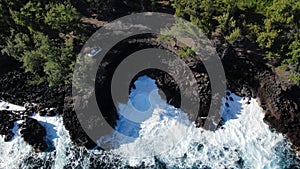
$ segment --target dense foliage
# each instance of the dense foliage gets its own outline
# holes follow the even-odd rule
[[[1,26],[0,39],[0,47],[3,55],[8,55],[17,59],[23,64],[25,71],[33,73],[36,77],[36,82],[48,81],[50,85],[54,85],[69,82],[71,78],[71,75],[74,63],[76,59],[76,47],[84,42],[86,33],[80,23],[80,14],[76,8],[72,5],[71,1],[51,1],[51,2],[39,0],[14,1],[10,0],[0,0],[0,5],[1,9],[0,14],[0,22]]]
[[[266,51],[266,58],[273,62],[275,65],[290,71],[291,73],[291,77],[295,82],[299,83],[300,79],[300,30],[300,1],[296,0],[197,0],[172,0],[172,4],[176,11],[176,15],[184,17],[190,20],[195,24],[202,28],[209,36],[216,28],[220,28],[229,43],[233,43],[240,38],[247,38],[253,42],[257,43],[260,47]]]
[[[0,0],[0,46],[1,54],[10,56],[15,58],[22,63],[25,70],[34,74],[37,78],[37,82],[48,81],[50,85],[54,85],[64,83],[69,83],[70,81],[76,56],[79,52],[80,48],[90,33],[86,27],[84,27],[80,20],[83,15],[88,15],[95,12],[100,18],[104,18],[104,10],[107,16],[113,8],[108,0],[80,0],[76,1],[66,0],[56,0],[52,1],[32,0],[17,1],[9,0]],[[233,44],[238,40],[242,38],[246,38],[258,44],[258,46],[266,51],[266,58],[276,65],[291,72],[291,78],[297,82],[300,82],[300,33],[299,29],[300,25],[300,1],[294,0],[170,0],[177,16],[181,16],[190,20],[201,28],[209,35],[217,28],[221,29],[228,42]],[[180,55],[184,56],[193,54],[191,50],[183,48]],[[151,4],[158,4],[158,0],[150,0]],[[125,5],[135,1],[130,1],[124,0]]]

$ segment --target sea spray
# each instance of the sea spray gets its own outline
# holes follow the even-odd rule
[[[46,128],[47,132],[46,141],[52,147],[48,152],[38,153],[34,153],[29,145],[26,144],[20,136],[18,126],[23,121],[16,121],[13,130],[15,134],[14,138],[9,142],[4,142],[2,137],[0,140],[0,168],[116,168],[128,168],[129,166],[155,168],[161,167],[176,168],[244,168],[292,168],[299,167],[299,160],[291,150],[289,142],[285,139],[283,135],[271,131],[263,121],[264,114],[255,99],[251,99],[250,104],[241,97],[231,94],[232,99],[224,100],[229,106],[223,106],[223,125],[224,129],[217,129],[215,132],[207,131],[195,127],[193,123],[188,120],[187,114],[176,108],[165,103],[158,94],[156,85],[154,80],[146,77],[141,77],[135,83],[135,89],[132,89],[128,104],[119,105],[119,114],[123,114],[117,123],[116,131],[129,135],[129,140],[118,140],[115,133],[107,138],[102,138],[102,141],[107,141],[112,143],[115,148],[109,151],[102,151],[101,149],[87,150],[82,147],[77,147],[73,145],[67,130],[64,127],[62,117],[58,116],[52,117],[44,117],[37,115],[31,117],[36,119]],[[126,114],[135,109],[142,111],[151,110],[142,123],[135,123],[125,118]],[[139,97],[142,97],[145,107],[139,107]],[[161,149],[168,150],[162,152]]]

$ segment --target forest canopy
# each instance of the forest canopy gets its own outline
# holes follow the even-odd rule
[[[22,63],[25,71],[30,72],[36,76],[36,82],[42,82],[47,81],[50,85],[67,84],[70,82],[75,61],[81,47],[84,43],[91,31],[84,27],[81,21],[81,17],[85,14],[97,13],[102,16],[104,11],[110,11],[114,7],[108,4],[109,0],[81,0],[75,1],[67,0],[63,1],[59,0],[50,1],[34,0],[15,1],[11,0],[0,0],[0,46],[1,54],[10,56],[16,59]],[[296,0],[172,0],[168,1],[175,10],[175,15],[183,17],[191,21],[202,29],[209,35],[217,29],[221,29],[222,33],[228,42],[233,44],[238,40],[242,38],[246,38],[255,43],[266,52],[265,58],[279,67],[290,72],[290,78],[299,84],[300,80],[300,33],[299,29],[300,25],[300,1]],[[183,56],[192,52],[187,50],[182,50]],[[151,4],[155,6],[159,1],[155,0],[151,0]],[[81,8],[87,8],[84,12]]]
[[[229,43],[233,43],[241,38],[246,38],[253,42],[258,44],[260,48],[266,52],[266,58],[277,66],[290,72],[290,78],[299,84],[300,80],[300,30],[300,1],[296,0],[201,0],[197,1],[193,0],[172,0],[172,5],[175,9],[175,14],[190,20],[204,30],[209,35],[217,28],[221,29],[226,39]]]
[[[71,1],[50,1],[50,2],[39,0],[26,1],[0,0],[1,11],[0,16],[1,31],[0,38],[0,46],[2,54],[13,57],[22,63],[25,71],[30,72],[36,76],[36,83],[48,81],[50,85],[55,85],[70,82],[73,66],[77,56],[76,46],[84,42],[85,38],[86,32],[80,23],[80,14],[76,8],[72,5]]]

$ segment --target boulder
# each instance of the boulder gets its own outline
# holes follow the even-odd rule
[[[15,134],[11,131],[10,130],[7,134],[6,136],[5,134],[4,141],[6,142],[10,141],[13,137],[14,135]]]
[[[27,118],[20,126],[20,132],[25,142],[26,142],[33,147],[34,151],[38,152],[42,152],[46,150],[48,147],[46,142],[44,138],[46,135],[46,131],[44,127],[36,120],[31,118]]]
[[[47,116],[56,116],[56,111],[53,109],[51,109],[47,111]]]

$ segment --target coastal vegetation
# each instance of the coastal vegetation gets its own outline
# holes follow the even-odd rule
[[[300,1],[294,0],[203,0],[199,1],[189,0],[172,0],[172,5],[176,10],[175,14],[191,21],[205,31],[208,36],[217,28],[221,29],[224,36],[229,43],[233,44],[239,40],[245,38],[257,44],[262,49],[265,51],[265,58],[274,65],[290,72],[290,78],[299,84],[300,80],[300,30]]]
[[[238,101],[231,92],[246,99],[246,104],[254,104],[253,98],[259,98],[260,106],[264,112],[264,121],[273,129],[283,134],[290,140],[295,151],[300,152],[300,141],[298,137],[300,130],[299,112],[300,104],[300,68],[299,64],[300,60],[300,2],[293,0],[164,0],[79,0],[75,1],[63,0],[44,1],[40,0],[24,0],[20,2],[9,0],[0,0],[0,76],[0,90],[1,100],[19,105],[26,104],[26,111],[18,116],[8,114],[2,117],[5,140],[13,139],[13,128],[16,120],[36,113],[47,118],[52,116],[61,115],[65,129],[69,131],[70,138],[76,146],[84,146],[90,149],[95,147],[95,143],[84,130],[73,107],[90,108],[89,93],[83,91],[84,95],[73,96],[71,83],[74,66],[82,47],[89,37],[100,27],[106,23],[125,15],[138,12],[152,11],[165,12],[179,16],[194,23],[189,25],[175,25],[158,36],[148,35],[131,37],[118,44],[107,54],[108,60],[100,67],[96,77],[95,90],[96,100],[104,118],[114,128],[119,118],[115,103],[113,102],[110,82],[117,67],[122,60],[133,52],[151,47],[155,48],[166,47],[174,52],[185,61],[195,77],[198,85],[197,92],[200,97],[200,109],[194,122],[197,127],[201,127],[207,118],[210,104],[214,101],[209,77],[200,57],[193,57],[202,52],[193,47],[208,41],[199,42],[200,38],[191,42],[189,38],[174,39],[175,33],[187,34],[195,38],[200,36],[194,29],[190,29],[192,25],[197,25],[212,40],[223,63],[228,91],[226,96],[225,109],[234,108],[233,103]],[[191,98],[192,92],[180,91],[174,78],[162,71],[149,69],[136,75],[132,82],[144,74],[156,81],[157,86],[165,94],[167,103],[176,107],[180,108],[181,92]],[[29,120],[32,126],[21,125],[24,137],[36,150],[41,151],[45,148],[44,140],[36,139],[35,129],[39,128],[35,120]],[[88,56],[92,59],[101,49],[92,49]],[[79,84],[73,83],[77,87],[85,89],[89,86]],[[46,136],[44,130],[39,130],[41,138]],[[217,126],[221,127],[226,122],[222,119]],[[279,77],[278,69],[284,74]],[[132,83],[129,89],[136,88]],[[84,115],[91,117],[91,122],[95,116]],[[235,120],[246,120],[239,117]],[[27,133],[26,128],[30,130],[31,134]],[[35,142],[43,140],[42,144]],[[83,64],[88,68],[93,67]],[[74,98],[80,101],[74,102]],[[38,103],[31,105],[27,103]],[[193,117],[187,112],[188,116]]]
[[[0,41],[2,55],[7,55],[12,57],[21,62],[25,71],[34,74],[36,80],[34,82],[39,83],[44,81],[48,81],[50,85],[55,85],[63,83],[68,83],[70,80],[74,63],[78,52],[78,48],[86,39],[87,32],[80,23],[80,14],[71,1],[54,1],[48,2],[39,0],[37,1],[25,1],[19,2],[8,0],[1,0],[0,3],[1,8],[0,19],[1,28]]]
[[[57,0],[53,1],[29,0],[18,2],[10,0],[0,0],[0,45],[1,55],[11,56],[21,62],[25,71],[32,73],[36,78],[35,83],[47,81],[50,85],[69,84],[75,61],[78,54],[82,46],[89,36],[94,30],[89,29],[82,23],[81,18],[96,13],[99,15],[109,15],[109,11],[113,11],[114,6],[108,5],[111,1],[103,0],[87,0],[73,1],[69,0],[63,1]],[[175,11],[175,15],[179,16],[191,21],[202,29],[208,36],[218,28],[229,43],[234,44],[241,39],[247,39],[256,44],[261,49],[265,51],[264,59],[275,66],[289,72],[290,78],[296,83],[300,83],[300,33],[299,29],[300,25],[300,1],[294,0],[201,0],[197,1],[193,0],[172,0],[167,2]],[[193,52],[187,48],[182,48],[180,51],[181,56],[193,55]],[[149,3],[153,12],[160,1],[152,0]],[[136,0],[129,3],[140,4],[140,1]],[[145,10],[144,6],[141,10]]]

